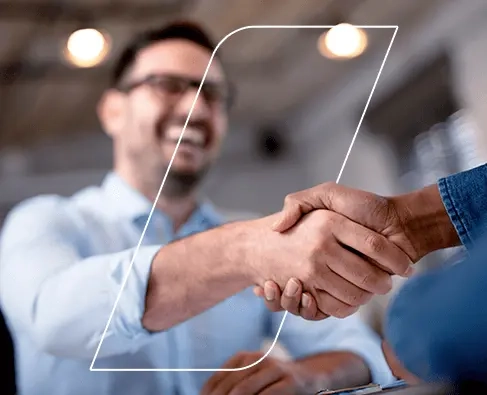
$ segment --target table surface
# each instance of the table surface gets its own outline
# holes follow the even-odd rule
[[[423,385],[402,387],[379,390],[375,392],[370,393],[370,395],[380,395],[384,394],[393,395],[458,395],[464,395],[456,392],[450,387],[442,385],[434,385],[426,384],[428,385]],[[354,392],[347,392],[346,394],[354,395]],[[356,394],[360,394],[359,390]],[[467,393],[464,394],[467,395]]]

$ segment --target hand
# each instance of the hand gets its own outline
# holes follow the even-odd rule
[[[346,187],[335,183],[329,182],[309,189],[290,194],[285,199],[283,208],[280,216],[273,226],[274,230],[281,232],[288,230],[305,214],[317,209],[327,209],[341,214],[353,221],[379,233],[398,246],[415,262],[420,258],[413,244],[407,235],[403,223],[396,207],[391,199],[367,192]]]
[[[460,245],[460,240],[444,206],[437,185],[431,185],[422,189],[403,195],[392,197],[384,197],[367,192],[353,189],[333,183],[325,183],[309,189],[288,195],[285,200],[284,207],[273,226],[274,230],[283,232],[294,226],[301,216],[313,210],[320,209],[329,209],[340,213],[352,220],[381,234],[396,245],[409,256],[412,262],[416,262],[429,253],[441,249]],[[296,315],[299,309],[299,314],[308,320],[313,313],[317,301],[309,300],[309,295],[304,296],[304,302],[310,304],[308,309],[303,307],[303,302],[296,308],[296,302],[301,296],[299,295],[292,300],[284,298],[282,302],[294,306],[294,310],[286,309]],[[266,295],[272,297],[279,287],[269,280],[266,284],[267,292],[260,286],[256,287],[254,291],[258,296]],[[273,311],[278,311],[283,309],[277,298],[266,298],[266,305]],[[409,269],[408,276],[412,275],[412,268]],[[374,262],[380,266],[380,262]]]
[[[431,185],[416,191],[402,195],[391,197],[385,197],[368,192],[350,188],[332,182],[328,182],[309,189],[297,192],[286,196],[283,209],[273,226],[274,230],[284,232],[293,226],[299,219],[303,215],[317,209],[327,209],[341,214],[355,222],[379,233],[394,243],[406,253],[414,263],[433,251],[460,245],[460,240],[445,208],[437,185]]]
[[[312,296],[316,302],[317,310],[312,319],[322,319],[328,316],[343,318],[356,312],[360,306],[368,302],[374,294],[385,294],[393,287],[389,272],[406,276],[411,261],[408,256],[395,245],[383,236],[349,220],[343,216],[328,210],[317,210],[306,215],[289,231],[281,234],[270,230],[270,221],[276,220],[275,216],[249,222],[253,225],[246,233],[251,237],[245,240],[248,246],[244,252],[246,262],[254,268],[253,282],[262,287],[266,280],[274,281],[282,290],[290,278],[300,279],[304,292]],[[379,267],[386,268],[387,272]]]
[[[271,281],[266,281],[263,288],[258,286],[254,287],[254,294],[259,297],[264,298],[266,306],[270,311],[275,312],[286,310],[292,314],[303,318],[307,320],[319,320],[329,317],[319,312],[317,302],[313,296],[307,292],[303,292],[303,288],[299,279],[291,278],[286,285],[283,292],[275,282]]]
[[[207,381],[202,390],[201,395],[246,395],[250,394],[271,395],[294,395],[311,393],[307,387],[305,380],[305,371],[294,362],[282,361],[269,356],[250,368],[237,371],[221,371],[216,373]],[[251,365],[263,357],[264,354],[259,352],[244,352],[238,354],[230,359],[223,367],[225,369],[233,369],[242,368]]]

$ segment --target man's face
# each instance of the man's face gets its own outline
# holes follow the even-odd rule
[[[191,114],[182,139],[171,166],[170,173],[191,179],[201,178],[218,154],[226,132],[227,120],[225,96],[227,91],[224,76],[218,60],[214,60],[207,74],[201,91],[195,102],[197,90],[211,58],[211,53],[206,49],[186,40],[174,39],[156,43],[140,51],[133,66],[125,78],[123,85],[132,87],[118,99],[123,109],[118,131],[112,134],[122,156],[119,160],[129,160],[137,163],[138,171],[152,173],[154,177],[163,177],[172,157],[187,118]]]

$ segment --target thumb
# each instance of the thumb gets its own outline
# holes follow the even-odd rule
[[[296,224],[301,217],[303,213],[299,204],[285,204],[282,210],[279,214],[277,220],[272,224],[272,229],[277,232],[283,232],[289,229]]]

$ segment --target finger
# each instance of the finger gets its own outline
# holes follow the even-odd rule
[[[259,391],[259,395],[293,395],[297,393],[303,393],[297,390],[294,386],[291,380],[280,380],[271,384],[260,392]]]
[[[336,274],[355,286],[369,293],[376,294],[387,294],[392,288],[392,279],[389,274],[361,257],[345,248],[341,248],[335,259],[328,259],[328,268]]]
[[[301,282],[295,278],[291,278],[286,285],[280,301],[281,306],[292,314],[296,315],[300,315],[300,307],[302,294],[303,290]]]
[[[264,291],[263,287],[257,286],[256,285],[253,289],[253,291],[254,295],[260,298],[264,298]]]
[[[332,183],[325,183],[314,187],[287,195],[284,201],[284,205],[278,220],[273,224],[273,229],[280,232],[287,230],[297,223],[298,220],[304,215],[316,209],[329,209],[333,196],[334,191],[336,188],[336,184]]]
[[[326,274],[323,275],[323,279],[320,283],[319,289],[325,290],[331,295],[342,302],[353,307],[361,306],[369,302],[372,298],[374,294],[370,291],[353,283],[340,274],[335,272],[332,267],[334,265],[339,265],[344,272],[348,273],[348,268],[354,264],[357,259],[362,259],[347,250],[345,250],[337,243],[330,247],[326,254],[326,261],[329,265],[326,269]],[[386,274],[383,274],[389,278],[391,277]],[[376,270],[380,272],[380,269],[374,268]],[[346,271],[342,268],[345,267]]]
[[[211,390],[208,394],[211,395],[225,395],[229,394],[232,389],[248,375],[251,373],[244,370],[242,371],[224,372],[225,374],[221,376],[219,381],[215,383],[214,387]]]
[[[239,364],[231,363],[226,366],[227,369],[232,369],[245,368],[245,369],[236,371],[224,372],[225,373],[219,381],[217,381],[211,393],[213,395],[227,395],[240,383],[245,381],[256,372],[262,369],[266,366],[263,362],[255,364],[261,357],[260,355],[244,353],[242,358],[237,359]]]
[[[211,395],[215,394],[215,389],[219,386],[220,382],[224,381],[229,374],[234,373],[239,373],[239,371],[235,372],[223,371],[219,371],[214,374],[209,378],[205,384],[202,389],[201,395]],[[243,363],[245,358],[243,354],[236,354],[225,363],[222,367],[224,369],[233,369],[237,368],[244,367]]]
[[[273,223],[272,228],[273,230],[281,233],[289,229],[296,224],[304,213],[302,212],[299,204],[286,204],[285,202],[283,209],[279,214],[277,220]]]
[[[310,294],[310,293],[306,292],[302,294],[301,301],[300,315],[303,319],[312,321],[316,320],[320,320],[329,317],[319,311],[316,299]]]
[[[339,300],[325,291],[317,290],[313,295],[317,301],[320,312],[325,315],[340,318],[345,318],[356,313],[360,307],[355,306],[351,306]]]
[[[382,235],[354,222],[342,217],[341,222],[341,226],[337,226],[332,229],[333,233],[338,240],[344,244],[363,254],[369,258],[377,262],[394,273],[402,276],[406,275],[409,268],[412,263],[409,257],[397,246]]]
[[[279,312],[283,310],[283,308],[281,305],[281,290],[279,286],[275,282],[271,281],[266,281],[264,285],[265,304],[268,309],[273,312]]]
[[[229,395],[237,395],[260,394],[262,390],[283,378],[284,378],[285,372],[278,367],[274,365],[258,370],[254,371],[254,373],[246,377],[240,381],[233,387],[229,393]]]

